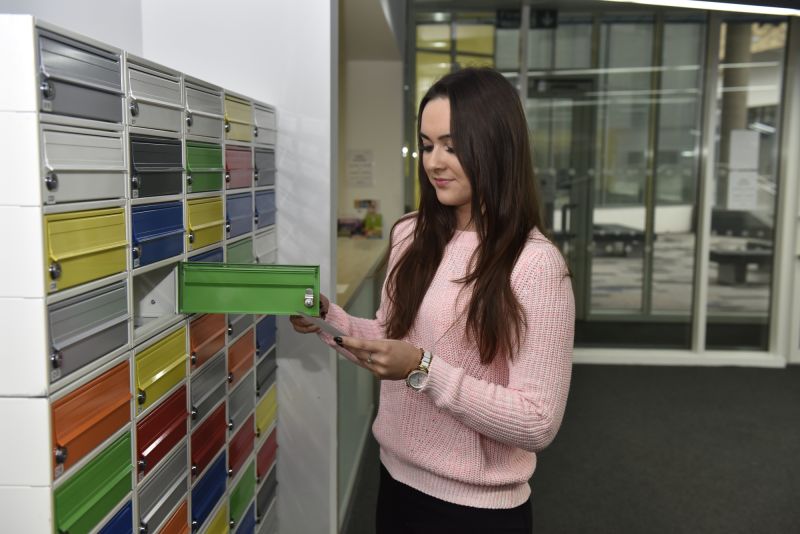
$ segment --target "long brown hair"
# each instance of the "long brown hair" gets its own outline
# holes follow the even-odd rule
[[[467,311],[467,335],[478,344],[481,362],[490,363],[499,352],[513,357],[526,323],[522,308],[511,288],[512,270],[532,230],[536,227],[545,232],[532,164],[527,124],[519,96],[514,87],[498,72],[488,68],[468,68],[447,75],[433,85],[419,103],[418,125],[428,101],[439,98],[449,98],[451,117],[450,132],[454,151],[471,185],[471,216],[480,242],[471,265],[475,267],[459,282],[473,289]],[[412,240],[387,276],[387,292],[390,302],[385,327],[389,338],[403,338],[412,328],[419,309],[443,256],[444,249],[456,230],[455,208],[440,203],[426,173],[420,156],[418,163],[419,183],[421,194]]]

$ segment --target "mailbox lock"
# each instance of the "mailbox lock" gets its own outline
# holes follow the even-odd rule
[[[232,478],[234,473],[233,469],[232,468],[228,468],[227,473],[229,478]],[[233,526],[232,524],[231,526]]]
[[[234,424],[232,419],[229,419],[227,426],[228,430],[233,430]]]
[[[197,361],[197,357],[196,352],[192,352],[190,356],[190,360],[191,364],[195,365]]]
[[[191,473],[193,476],[197,474],[198,469],[196,464],[192,464],[191,467]]]
[[[231,180],[231,176],[229,172],[226,172],[225,175],[225,179],[226,183],[229,183]]]
[[[257,429],[255,434],[256,438],[260,438],[261,437],[261,433],[260,429]]]
[[[231,229],[231,225],[230,222],[226,222],[225,228],[227,233],[230,233]]]
[[[262,517],[260,514],[256,514],[256,524],[260,524],[261,523]]]
[[[234,528],[236,524],[236,521],[234,519],[230,519],[229,523],[229,527],[232,528]]]
[[[42,80],[40,87],[41,92],[44,99],[51,100],[55,97],[55,88],[53,84],[49,81],[50,80],[46,78]]]
[[[63,354],[61,350],[54,349],[52,353],[50,358],[53,369],[57,369],[60,368],[63,362]]]
[[[228,383],[233,383],[234,379],[234,375],[233,373],[229,373],[227,379]],[[231,425],[232,427],[232,422]]]
[[[148,528],[148,524],[145,522],[141,522],[138,530],[140,534],[147,534],[149,529]]]
[[[44,179],[45,185],[48,191],[55,191],[58,187],[58,177],[56,173],[52,172],[48,172]]]
[[[139,175],[134,175],[131,179],[131,184],[133,189],[138,189],[140,185],[140,180],[138,176]]]
[[[314,293],[312,288],[307,288],[305,292],[304,304],[306,308],[310,308],[314,307]]]
[[[191,415],[192,420],[195,420],[197,416],[198,412],[196,406],[192,406],[191,409],[190,415]]]
[[[227,332],[227,333],[229,336],[233,334],[233,327],[231,323],[228,323]]]
[[[49,271],[50,276],[52,280],[56,280],[61,277],[62,271],[60,264],[56,260],[50,264]]]
[[[141,249],[140,245],[136,245],[132,247],[132,251],[133,259],[139,259],[141,255]]]
[[[254,215],[254,222],[257,226],[259,222],[259,216],[258,212],[255,212]]]
[[[259,130],[258,126],[254,126],[253,130],[253,134],[257,139],[259,131]]]
[[[192,176],[193,175],[189,174],[186,179],[187,185],[192,185],[193,181]]]
[[[254,181],[257,182],[258,182],[259,178],[259,170],[260,169],[256,168],[254,170]]]
[[[68,448],[59,446],[55,450],[55,460],[57,464],[61,464],[65,463],[68,457]]]
[[[230,132],[231,126],[230,127],[230,122],[226,119],[224,124],[224,128],[225,132]]]
[[[191,112],[187,112],[186,117],[186,123],[187,127],[191,127],[193,124],[193,116]]]
[[[191,522],[191,526],[192,530],[193,533],[197,532],[199,525],[198,521],[195,519],[194,518]]]
[[[130,114],[134,117],[138,116],[139,112],[139,106],[137,101],[132,99],[129,105]]]
[[[147,467],[147,463],[145,459],[141,459],[137,461],[137,466],[139,470],[139,471],[143,472],[145,471]]]
[[[146,401],[147,396],[145,391],[140,390],[137,395],[137,401],[140,405],[145,403]]]
[[[193,244],[195,240],[195,235],[193,231],[190,231],[188,235],[188,239],[190,244]]]

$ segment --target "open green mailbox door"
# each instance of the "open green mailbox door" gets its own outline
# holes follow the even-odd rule
[[[301,266],[182,262],[179,271],[179,313],[236,313],[282,315],[292,315],[301,311],[313,316],[319,316],[319,266]]]

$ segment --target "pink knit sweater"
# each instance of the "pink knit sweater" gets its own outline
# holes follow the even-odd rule
[[[574,305],[570,279],[560,252],[537,230],[533,231],[512,273],[512,288],[523,307],[529,325],[518,353],[511,361],[498,355],[490,365],[481,364],[476,345],[467,341],[465,311],[470,292],[453,281],[465,275],[469,260],[479,241],[475,232],[457,232],[444,251],[443,258],[419,311],[414,327],[403,340],[434,353],[426,385],[421,392],[414,392],[402,380],[381,382],[380,407],[372,430],[379,444],[381,460],[393,478],[420,491],[451,503],[483,508],[510,508],[520,505],[531,495],[528,481],[536,467],[536,454],[553,440],[562,420],[570,382],[574,321]],[[338,305],[331,304],[326,320],[350,336],[371,339],[385,339],[383,323],[387,313],[386,288],[375,320],[351,317]],[[414,224],[413,218],[395,227],[389,270],[408,243]],[[360,366],[360,362],[346,350],[339,351]],[[322,338],[336,349],[329,335]]]

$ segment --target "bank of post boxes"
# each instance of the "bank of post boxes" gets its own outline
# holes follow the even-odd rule
[[[276,443],[274,430],[275,316],[299,309],[318,315],[319,269],[243,271],[235,267],[277,262],[275,203],[277,123],[275,109],[146,59],[26,17],[0,16],[3,42],[19,41],[18,52],[0,59],[12,90],[3,95],[4,113],[14,117],[12,135],[25,139],[9,147],[23,164],[11,172],[26,176],[18,189],[1,198],[2,220],[30,230],[6,249],[22,248],[31,279],[23,289],[0,287],[2,318],[19,316],[34,339],[23,346],[27,361],[0,369],[6,377],[22,365],[21,386],[12,391],[7,377],[0,394],[2,413],[22,413],[38,430],[20,436],[19,445],[0,447],[12,458],[23,448],[41,460],[29,470],[8,466],[0,486],[3,491],[47,485],[44,498],[28,499],[6,526],[15,531],[35,517],[29,532],[124,534],[253,533],[275,528],[275,509],[264,524],[266,488],[260,475],[264,460],[274,464]],[[190,271],[183,284],[178,282],[183,263],[212,267],[208,273]],[[186,309],[212,307],[217,311],[184,311],[181,295],[189,295]],[[25,298],[25,310],[2,301]]]

